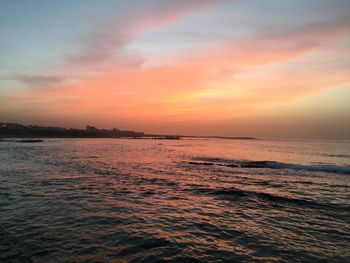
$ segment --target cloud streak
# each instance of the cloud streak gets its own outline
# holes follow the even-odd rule
[[[22,83],[29,85],[33,87],[44,87],[61,84],[64,82],[65,78],[61,76],[39,75],[19,74],[13,74],[9,76],[9,79],[21,82]]]
[[[110,19],[101,23],[98,28],[85,37],[84,44],[80,53],[73,55],[67,59],[67,63],[80,67],[89,67],[96,68],[110,65],[133,66],[139,67],[143,62],[142,58],[127,53],[125,49],[128,43],[139,34],[159,27],[163,27],[197,10],[218,2],[213,0],[180,0],[178,1],[165,1],[159,2],[142,9],[131,10],[127,15],[117,19]]]
[[[161,1],[163,2],[150,1],[147,6],[138,5],[134,6],[124,14],[118,14],[116,18],[112,16],[103,19],[98,23],[91,27],[89,32],[78,38],[79,44],[79,48],[63,59],[63,61],[55,68],[49,70],[54,73],[46,74],[35,74],[23,72],[20,73],[16,72],[12,74],[12,79],[32,86],[56,84],[65,80],[69,80],[73,74],[75,79],[82,79],[108,72],[114,72],[128,69],[141,67],[144,63],[144,58],[135,51],[131,52],[127,50],[127,45],[140,33],[168,25],[183,17],[217,2],[217,0],[190,0],[168,1]]]

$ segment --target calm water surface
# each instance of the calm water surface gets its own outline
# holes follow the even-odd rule
[[[176,141],[114,139],[47,139],[42,143],[30,144],[7,141],[0,142],[0,262],[335,262],[350,262],[350,142],[260,140],[256,141],[238,141],[214,139],[187,139]]]

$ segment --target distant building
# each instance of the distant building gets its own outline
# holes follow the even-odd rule
[[[94,132],[98,131],[98,129],[96,127],[87,125],[86,128],[87,131]]]

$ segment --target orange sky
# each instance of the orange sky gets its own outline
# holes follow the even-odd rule
[[[86,123],[107,128],[134,129],[152,133],[207,135],[321,138],[350,138],[349,106],[350,92],[349,41],[350,16],[341,9],[343,1],[335,1],[333,10],[322,1],[316,1],[315,6],[306,6],[301,2],[289,13],[288,5],[277,5],[281,14],[270,21],[266,21],[266,14],[260,13],[261,18],[253,16],[261,7],[237,2],[215,1],[179,1],[179,3],[156,5],[151,8],[129,7],[126,15],[108,11],[108,15],[96,14],[87,31],[73,38],[75,47],[51,59],[44,60],[47,66],[34,64],[8,71],[0,83],[0,118],[6,121],[60,126],[84,127]],[[302,8],[319,8],[320,14],[329,12],[328,18],[313,16],[294,22]],[[203,23],[208,23],[208,28],[195,28]],[[26,47],[26,52],[31,52],[30,47]],[[217,18],[217,24],[211,24]]]

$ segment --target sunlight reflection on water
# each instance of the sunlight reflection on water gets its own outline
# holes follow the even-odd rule
[[[41,143],[29,145],[5,141],[0,144],[0,262],[22,261],[57,262],[96,261],[103,262],[122,261],[151,262],[166,261],[175,262],[290,261],[321,261],[344,262],[349,259],[350,223],[349,178],[350,142],[234,141],[213,139],[201,140],[160,141],[115,139],[48,139]],[[269,163],[255,161],[274,161]]]

